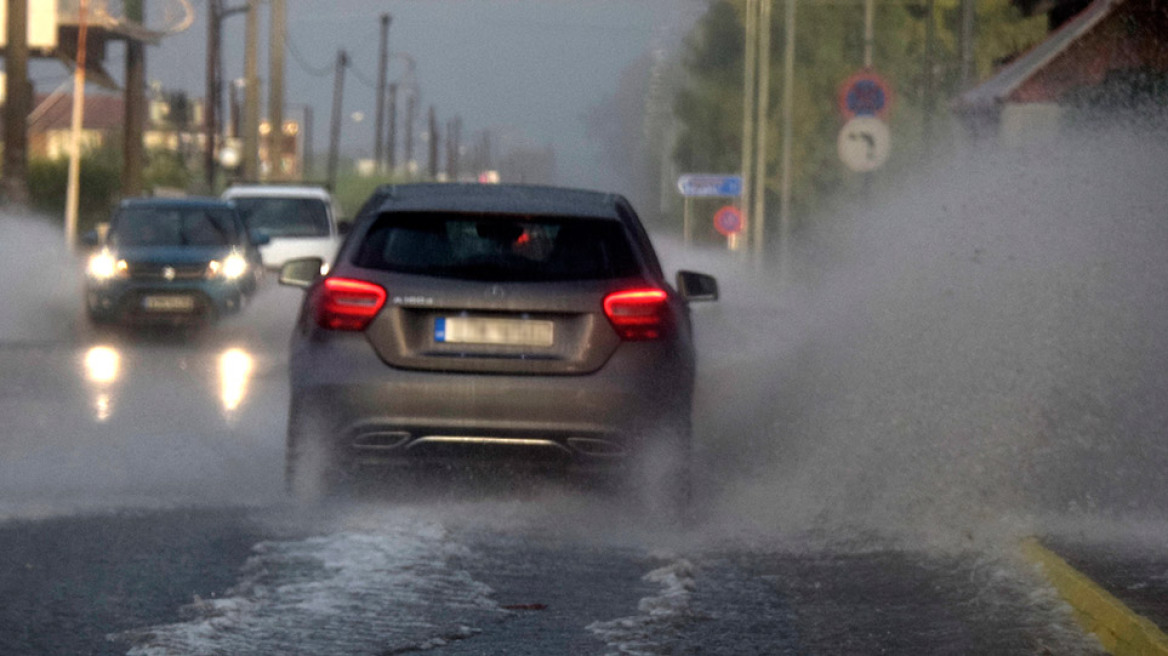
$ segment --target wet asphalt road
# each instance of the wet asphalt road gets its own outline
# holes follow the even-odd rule
[[[76,329],[42,339],[10,340],[0,346],[0,555],[0,653],[13,655],[118,654],[391,654],[427,650],[451,654],[1098,654],[1035,571],[1006,550],[984,545],[938,550],[876,538],[852,543],[795,533],[735,533],[735,519],[713,503],[700,503],[697,524],[683,531],[624,499],[543,481],[518,487],[505,479],[396,499],[372,498],[307,509],[285,500],[280,481],[285,390],[284,323],[234,321],[179,339],[154,334],[129,338]],[[258,302],[275,318],[294,304],[296,297],[271,287]],[[699,498],[717,496],[728,484],[708,474],[699,485]],[[739,399],[760,414],[755,398]]]
[[[794,554],[765,549],[697,550],[687,553],[647,550],[643,545],[590,543],[577,537],[542,535],[541,521],[501,531],[484,528],[476,518],[446,516],[438,538],[434,523],[409,511],[362,508],[358,523],[332,535],[293,529],[270,511],[182,510],[7,523],[0,534],[8,563],[0,584],[6,602],[0,614],[0,651],[7,654],[112,654],[130,653],[387,654],[435,649],[448,654],[972,654],[1100,654],[1066,624],[1065,611],[1014,563],[966,554],[948,557],[900,551]]]

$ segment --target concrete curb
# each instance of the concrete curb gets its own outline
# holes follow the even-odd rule
[[[1118,599],[1069,565],[1065,560],[1045,547],[1036,538],[1027,538],[1021,545],[1024,556],[1030,561],[1040,566],[1047,578],[1065,600],[1072,606],[1076,620],[1087,630],[1095,634],[1107,651],[1115,656],[1168,656],[1168,636],[1152,622],[1132,611]]]

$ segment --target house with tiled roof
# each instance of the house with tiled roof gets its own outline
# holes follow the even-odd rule
[[[999,136],[1008,143],[1047,139],[1057,135],[1067,111],[1081,108],[1084,102],[1115,101],[1103,104],[1111,111],[1123,112],[1132,99],[1121,97],[1107,98],[1107,94],[1139,94],[1140,80],[1168,79],[1168,6],[1161,0],[1096,0],[1085,5],[1047,0],[1043,6],[1051,13],[1053,30],[1046,40],[1012,60],[989,79],[960,95],[952,106],[972,133],[979,136]],[[1077,14],[1067,11],[1068,7],[1078,9]]]
[[[28,119],[29,143],[29,153],[31,157],[52,159],[68,157],[71,135],[73,96],[69,94],[36,94],[34,108]],[[121,133],[125,112],[125,102],[121,95],[86,93],[81,140],[83,150],[100,148]]]

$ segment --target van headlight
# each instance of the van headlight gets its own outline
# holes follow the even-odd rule
[[[128,276],[128,265],[126,261],[118,258],[109,251],[104,250],[92,255],[89,259],[86,270],[89,277],[97,281],[104,281]]]
[[[216,260],[211,261],[208,266],[208,276],[211,277],[221,276],[229,280],[236,280],[243,276],[247,271],[249,267],[247,260],[241,255],[237,253],[232,253],[223,259],[222,261]]]

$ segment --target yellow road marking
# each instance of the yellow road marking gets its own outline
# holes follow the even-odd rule
[[[1073,608],[1076,619],[1085,629],[1095,634],[1107,651],[1115,656],[1168,656],[1168,636],[1152,622],[1131,610],[1118,599],[1068,564],[1063,558],[1041,545],[1036,538],[1023,540],[1022,549],[1027,559],[1039,565],[1050,582]]]

